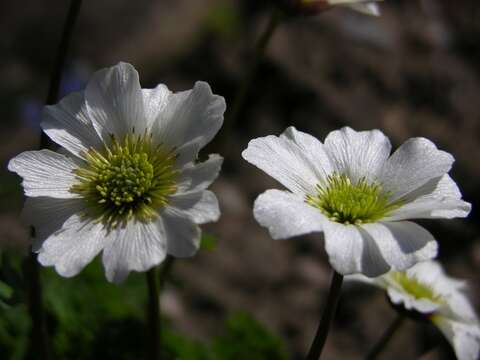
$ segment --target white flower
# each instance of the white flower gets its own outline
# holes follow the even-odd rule
[[[386,290],[390,300],[394,304],[414,313],[422,316],[429,320],[439,328],[454,348],[457,358],[461,360],[478,360],[480,349],[480,323],[468,299],[464,293],[466,287],[464,282],[447,276],[439,263],[434,261],[425,261],[416,265],[404,272],[392,271],[380,277],[372,279],[359,275],[352,275],[349,279],[365,282],[377,286]]]
[[[449,154],[437,149],[433,143],[423,138],[411,138],[390,156],[391,144],[387,137],[379,130],[357,132],[347,127],[330,133],[323,144],[312,136],[290,127],[280,137],[269,136],[252,140],[242,155],[247,160],[283,184],[290,191],[268,190],[257,198],[254,207],[254,215],[258,222],[267,228],[274,239],[283,239],[314,232],[324,232],[326,250],[331,264],[338,273],[345,274],[362,273],[368,276],[379,276],[392,268],[399,271],[408,268],[417,262],[435,257],[437,253],[437,243],[431,234],[422,227],[407,220],[414,218],[450,218],[467,216],[471,205],[461,200],[461,194],[455,183],[447,174],[455,159]]]
[[[380,12],[377,2],[383,0],[373,0],[375,1],[367,0],[326,0],[332,6],[342,5],[350,7],[354,10],[362,12],[366,14],[378,16]]]
[[[103,69],[95,73],[84,91],[68,95],[56,105],[46,107],[42,128],[51,139],[62,147],[58,152],[46,150],[24,152],[11,160],[7,167],[22,177],[24,190],[27,197],[23,215],[27,222],[35,227],[34,248],[39,254],[38,259],[45,266],[54,265],[58,273],[67,277],[75,276],[98,254],[103,250],[102,258],[108,280],[116,282],[122,281],[131,270],[145,271],[163,261],[167,253],[180,258],[194,255],[199,246],[201,232],[197,224],[216,221],[220,214],[216,196],[206,189],[218,175],[223,159],[218,155],[212,155],[203,163],[196,162],[199,150],[211,141],[222,125],[225,103],[222,97],[213,95],[207,83],[197,82],[192,90],[172,94],[163,83],[152,89],[141,89],[138,74],[131,64],[120,63],[114,67]]]
[[[295,0],[294,5],[299,12],[314,14],[328,9],[335,6],[345,6],[357,11],[370,15],[378,16],[380,13],[379,7],[376,3],[384,0]]]

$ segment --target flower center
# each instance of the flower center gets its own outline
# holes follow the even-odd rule
[[[374,183],[369,183],[364,177],[354,183],[345,175],[333,174],[328,176],[326,185],[316,185],[317,194],[307,196],[306,202],[318,209],[331,220],[337,222],[345,224],[358,224],[374,222],[382,218],[391,211],[401,206],[398,202],[390,203],[390,194],[382,191],[381,185]]]
[[[149,220],[157,216],[157,210],[165,206],[168,202],[168,197],[176,192],[176,184],[175,180],[177,173],[173,168],[176,158],[175,152],[166,150],[162,145],[153,144],[151,136],[147,134],[142,135],[128,134],[119,142],[113,135],[111,145],[101,152],[91,148],[85,155],[86,165],[74,171],[79,183],[72,186],[70,191],[83,196],[93,214],[110,227],[115,227],[133,217],[142,221]]]
[[[431,301],[435,303],[442,303],[443,301],[442,296],[435,293],[435,291],[429,286],[420,282],[419,280],[414,277],[408,277],[405,272],[392,272],[390,275],[393,281],[397,284],[407,293],[416,299],[426,299]]]

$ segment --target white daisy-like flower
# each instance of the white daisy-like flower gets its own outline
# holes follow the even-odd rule
[[[453,347],[458,359],[463,360],[477,360],[480,354],[480,323],[465,293],[466,287],[465,282],[447,276],[439,263],[434,261],[425,261],[416,265],[404,272],[392,271],[380,277],[374,278],[368,278],[361,275],[354,275],[348,278],[374,285],[386,290],[390,301],[395,307],[412,314],[414,318],[421,317],[430,321],[438,327]]]
[[[377,2],[384,0],[296,0],[294,5],[298,11],[305,13],[315,14],[319,12],[323,11],[336,6],[344,6],[363,13],[365,14],[377,16],[381,14]]]
[[[329,133],[324,144],[312,136],[290,127],[280,136],[269,136],[252,140],[242,154],[245,159],[262,170],[285,186],[289,191],[268,190],[257,198],[254,205],[254,216],[259,223],[267,228],[274,239],[283,239],[315,232],[324,232],[325,246],[331,265],[340,274],[362,273],[371,277],[383,274],[391,269],[404,270],[420,261],[433,258],[437,253],[437,243],[431,234],[422,227],[408,220],[416,218],[451,218],[468,216],[471,205],[462,200],[458,187],[448,174],[454,161],[452,155],[437,149],[432,142],[424,138],[411,138],[392,154],[390,140],[379,130],[357,132],[347,127]]]
[[[213,94],[207,83],[197,82],[192,90],[174,93],[162,84],[153,89],[141,89],[137,72],[131,64],[121,63],[115,66],[103,69],[95,73],[84,91],[70,94],[55,105],[46,107],[41,127],[51,139],[62,147],[58,152],[46,150],[24,152],[12,159],[7,167],[22,177],[26,200],[23,216],[27,223],[34,227],[34,251],[39,252],[38,261],[45,266],[54,266],[60,275],[67,277],[75,276],[98,254],[103,250],[102,258],[108,281],[120,282],[132,271],[145,271],[162,262],[167,253],[177,257],[188,257],[194,255],[199,246],[201,232],[198,225],[217,220],[220,214],[217,200],[214,194],[206,189],[218,175],[222,162],[220,155],[212,155],[203,163],[196,162],[199,150],[211,141],[222,125],[225,102],[223,98]]]

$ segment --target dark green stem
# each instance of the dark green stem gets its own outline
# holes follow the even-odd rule
[[[338,274],[334,269],[331,282],[330,289],[326,305],[323,311],[323,313],[316,335],[306,359],[307,360],[317,360],[319,359],[326,341],[329,330],[336,311],[337,306],[340,296],[343,279],[343,275]]]
[[[156,268],[152,268],[146,273],[148,290],[148,303],[147,316],[149,343],[149,360],[160,360],[160,342],[161,340],[160,335],[161,331],[160,314],[159,287],[156,272],[157,272]]]
[[[386,346],[393,337],[399,328],[400,328],[404,321],[404,317],[399,314],[389,326],[375,345],[371,349],[365,358],[367,360],[372,360],[376,358],[384,350]]]
[[[228,143],[229,139],[243,107],[257,71],[258,66],[275,31],[280,22],[282,15],[278,9],[273,9],[265,29],[258,40],[255,46],[255,51],[253,55],[253,59],[244,76],[233,102],[230,113],[226,117],[223,127],[222,143],[221,147],[224,153],[229,150]]]
[[[59,45],[57,51],[50,80],[49,87],[46,99],[46,105],[50,105],[54,104],[58,101],[58,97],[61,80],[65,65],[68,51],[70,44],[74,28],[77,21],[80,10],[82,4],[82,0],[71,0],[66,19],[64,25]],[[44,148],[49,147],[51,144],[48,137],[42,132],[40,148]]]
[[[32,327],[30,337],[30,353],[35,359],[46,360],[50,359],[49,343],[44,306],[43,307],[42,287],[40,277],[40,270],[36,254],[32,253],[29,257],[26,266],[26,276],[28,283],[28,307],[32,323]],[[66,57],[73,31],[81,6],[82,0],[71,0],[67,16],[64,24],[61,39],[57,51],[46,100],[47,105],[54,104],[57,100],[62,74],[65,63]],[[50,146],[50,141],[46,135],[42,132],[41,136],[40,147],[45,148]]]
[[[160,294],[162,290],[174,264],[175,260],[172,256],[168,255],[165,260],[163,265],[160,269],[158,276],[157,275],[157,268],[153,268],[147,272],[148,300],[147,323],[148,323],[149,339],[149,360],[157,360],[161,359],[161,318],[160,311],[161,313]]]
[[[43,305],[43,299],[39,265],[38,264],[36,254],[31,253],[28,257],[25,264],[25,277],[28,285],[27,296],[28,302],[27,302],[29,314],[31,319],[31,329],[29,349],[30,358],[44,360],[50,359],[50,352],[46,322],[46,317]]]

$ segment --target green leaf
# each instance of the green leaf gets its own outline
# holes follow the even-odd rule
[[[0,281],[0,300],[3,299],[8,299],[12,296],[13,292],[13,290],[11,286],[10,286],[6,283],[2,281]]]
[[[210,234],[204,234],[201,239],[200,246],[201,250],[212,251],[216,249],[218,243],[218,239],[214,236]]]
[[[196,341],[194,341],[183,336],[176,334],[171,331],[165,331],[163,335],[162,344],[162,350],[163,354],[166,359],[187,360],[209,360],[211,359],[208,353],[208,348],[204,345]]]

